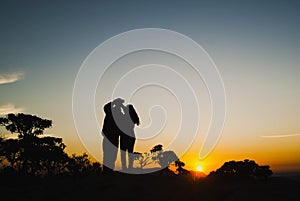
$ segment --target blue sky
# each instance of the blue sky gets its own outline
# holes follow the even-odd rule
[[[299,65],[300,45],[300,3],[295,1],[127,1],[9,1],[0,2],[0,23],[1,27],[0,40],[0,111],[2,115],[8,112],[19,112],[30,113],[54,120],[53,128],[47,132],[64,138],[70,152],[83,151],[85,147],[81,145],[74,126],[72,115],[72,92],[77,72],[88,54],[102,42],[117,34],[137,28],[160,28],[169,29],[186,35],[196,41],[208,52],[215,62],[222,76],[226,91],[228,108],[227,117],[223,135],[219,143],[220,150],[222,148],[248,146],[272,147],[283,142],[263,142],[259,136],[280,135],[289,135],[289,139],[284,146],[292,145],[285,153],[299,153],[299,148],[294,147],[293,142],[299,142],[300,98],[300,69]],[[247,154],[250,148],[241,152]],[[234,148],[230,157],[234,157]],[[270,148],[270,152],[275,151]]]

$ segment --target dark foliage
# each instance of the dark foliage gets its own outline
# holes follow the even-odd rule
[[[52,121],[34,116],[20,113],[21,114],[9,114],[5,117],[0,118],[0,125],[4,126],[9,131],[12,133],[18,133],[18,139],[6,139],[0,138],[0,173],[8,175],[17,174],[39,176],[46,177],[44,176],[59,175],[83,175],[100,173],[101,166],[98,162],[93,163],[90,161],[87,154],[77,156],[73,154],[70,158],[65,151],[66,146],[63,142],[62,138],[50,137],[51,136],[41,137],[38,136],[43,134],[43,130],[52,126]]]
[[[163,149],[163,146],[160,144],[156,145],[150,150],[150,153],[154,153],[160,151],[164,150]]]
[[[134,152],[134,160],[138,161],[140,168],[144,168],[145,166],[150,164],[153,163],[157,163],[159,164],[161,169],[168,169],[170,165],[175,164],[173,165],[177,165],[174,163],[179,160],[179,159],[175,153],[174,151],[164,151],[163,149],[163,145],[159,144],[157,145],[155,145],[150,151],[150,153],[144,153]],[[183,166],[179,167],[180,171]]]
[[[135,159],[138,163],[139,164],[139,168],[143,169],[146,166],[156,161],[153,160],[153,157],[151,153],[145,153],[135,152],[133,153],[134,155],[134,161]]]
[[[243,179],[257,178],[258,179],[265,179],[269,178],[272,174],[272,171],[271,171],[269,166],[259,166],[255,161],[246,159],[243,161],[233,161],[225,162],[217,171],[213,171],[208,175],[211,177],[227,178],[232,179],[232,178]]]
[[[33,115],[20,113],[16,114],[9,114],[5,116],[7,117],[1,117],[0,120],[0,125],[5,127],[6,129],[12,133],[18,133],[18,138],[22,138],[26,136],[34,136],[43,134],[43,131],[47,128],[51,127],[52,126],[52,122],[51,120],[43,119]]]
[[[185,163],[181,161],[179,159],[175,161],[175,167],[177,167],[176,170],[179,175],[188,174],[189,174],[189,171],[183,168],[185,165]]]

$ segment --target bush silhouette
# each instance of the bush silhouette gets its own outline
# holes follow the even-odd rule
[[[52,121],[28,114],[18,113],[20,114],[9,114],[5,117],[0,117],[0,126],[4,126],[9,132],[18,134],[18,139],[6,139],[0,138],[0,161],[2,169],[2,173],[7,174],[11,174],[12,172],[30,175],[48,176],[53,175],[80,175],[92,173],[99,173],[101,168],[100,163],[94,162],[93,164],[85,153],[79,156],[73,154],[70,158],[65,151],[66,146],[63,142],[62,138],[50,137],[51,136],[40,137],[46,128],[50,128],[52,125]]]
[[[244,179],[255,178],[262,179],[266,179],[272,175],[272,171],[271,171],[269,166],[259,166],[255,161],[247,159],[243,160],[245,161],[233,161],[225,162],[220,168],[215,171],[213,171],[208,175],[211,177],[215,177],[228,178],[233,179],[231,178]]]
[[[187,172],[182,168],[185,164],[179,160],[178,156],[176,155],[174,151],[169,150],[165,151],[163,149],[163,145],[159,144],[153,147],[150,151],[150,153],[144,152],[146,153],[134,152],[134,160],[138,162],[139,166],[141,169],[148,165],[152,163],[156,163],[160,165],[161,170],[167,171],[170,165],[175,165],[177,168],[177,172],[180,173]],[[179,161],[180,163],[177,162]]]
[[[182,167],[186,166],[185,165],[185,163],[181,161],[179,159],[175,161],[175,167],[177,167],[176,170],[179,175],[187,174],[190,172]]]

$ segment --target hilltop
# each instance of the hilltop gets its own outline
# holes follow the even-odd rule
[[[95,175],[76,177],[58,177],[40,178],[27,176],[10,177],[1,177],[1,201],[16,200],[20,201],[24,200],[37,201],[43,200],[46,201],[55,200],[59,201],[68,200],[78,201],[99,199],[100,200],[151,200],[204,200],[209,201],[226,200],[283,200],[299,200],[298,190],[300,186],[298,181],[282,177],[272,177],[267,180],[215,180],[208,177],[195,180],[190,175],[180,176],[176,175],[168,176],[157,173],[138,175],[116,174],[113,176]]]

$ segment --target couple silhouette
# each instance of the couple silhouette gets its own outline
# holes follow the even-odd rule
[[[134,130],[135,125],[139,125],[140,121],[138,115],[135,110],[132,104],[124,105],[124,99],[120,98],[117,98],[112,101],[108,103],[104,106],[105,117],[104,119],[102,131],[103,139],[103,174],[112,174],[117,156],[119,144],[120,144],[121,154],[121,162],[123,170],[132,170],[133,166],[133,155],[134,145],[136,140]],[[127,164],[127,156],[128,154],[128,167]]]

